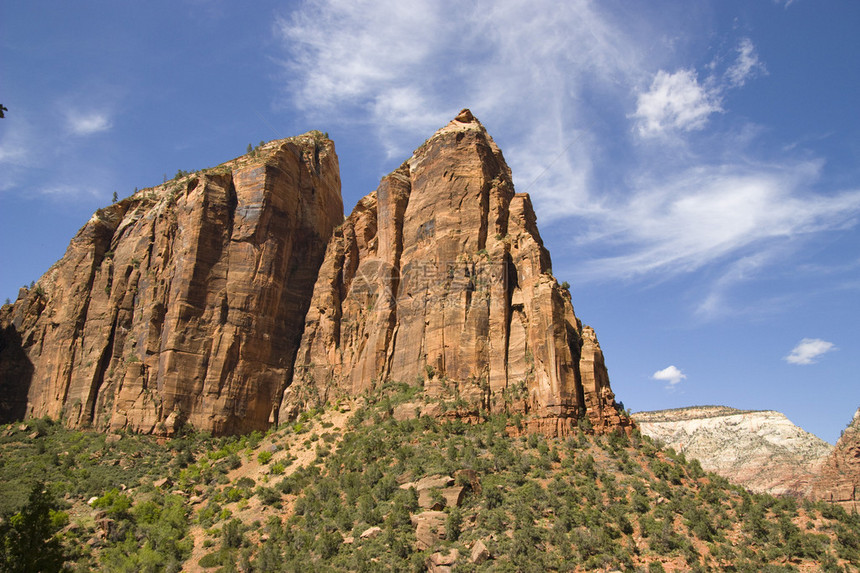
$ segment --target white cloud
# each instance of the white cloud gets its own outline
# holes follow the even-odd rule
[[[27,163],[26,162],[28,155],[28,147],[19,141],[15,141],[10,138],[4,138],[0,143],[0,163],[17,164]]]
[[[672,388],[688,377],[679,369],[673,365],[669,366],[652,374],[652,379],[660,381],[664,381],[668,383],[668,388]]]
[[[815,363],[817,358],[821,355],[836,349],[833,343],[820,339],[805,338],[800,341],[784,359],[790,364],[803,365],[807,365]]]
[[[637,121],[636,130],[641,137],[651,137],[678,132],[686,132],[704,129],[711,115],[725,112],[722,106],[723,95],[730,89],[739,88],[758,73],[766,73],[764,65],[759,59],[752,41],[748,38],[742,38],[738,45],[736,58],[726,71],[721,82],[713,73],[700,82],[695,69],[681,69],[671,74],[661,69],[655,75],[648,90],[638,94],[636,111],[631,117]],[[707,67],[713,71],[717,68],[714,63]]]
[[[585,262],[579,269],[585,278],[629,278],[644,274],[657,273],[664,276],[693,271],[730,256],[737,256],[755,247],[760,255],[774,247],[769,242],[795,239],[807,234],[853,225],[860,212],[860,189],[827,196],[818,196],[802,192],[816,179],[821,164],[811,162],[794,165],[726,165],[693,167],[675,176],[665,176],[657,180],[647,177],[634,183],[632,199],[610,210],[578,239],[581,245],[613,246],[619,254]]]
[[[671,74],[661,70],[656,75],[648,91],[639,95],[637,102],[637,108],[633,117],[638,120],[637,128],[640,135],[646,137],[660,135],[668,131],[686,131],[702,129],[711,114],[723,111],[721,107],[719,95],[715,90],[699,84],[695,70],[681,70]]]
[[[741,39],[738,49],[738,57],[734,64],[727,69],[726,73],[726,77],[731,87],[739,87],[744,85],[748,79],[754,77],[757,72],[766,73],[764,65],[759,60],[752,41],[748,38]]]
[[[101,112],[92,112],[84,113],[69,111],[66,116],[68,129],[73,135],[83,136],[105,131],[109,130],[112,126],[112,122],[107,113]]]
[[[50,184],[50,183],[38,189],[38,192],[44,195],[56,198],[70,198],[93,197],[103,197],[104,193],[93,187],[86,187],[82,185],[62,183]]]

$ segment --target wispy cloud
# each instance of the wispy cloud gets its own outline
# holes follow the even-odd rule
[[[800,341],[784,359],[790,364],[801,365],[807,365],[815,363],[817,358],[826,353],[837,349],[835,345],[831,342],[820,339],[805,338]]]
[[[4,131],[0,137],[0,164],[8,166],[20,166],[28,164],[30,159],[33,137],[32,128],[28,121],[19,117],[8,118],[4,119]]]
[[[56,198],[62,198],[66,199],[76,197],[99,197],[104,195],[101,189],[75,184],[58,183],[47,185],[38,189],[38,192],[44,195]]]
[[[673,388],[679,384],[683,380],[688,377],[679,369],[673,365],[669,366],[652,374],[652,379],[667,382],[667,388]]]
[[[112,120],[106,112],[86,112],[68,111],[66,115],[68,129],[73,135],[84,136],[106,131],[112,128]]]
[[[731,87],[740,87],[744,85],[748,79],[754,78],[757,73],[766,73],[766,69],[763,63],[759,59],[752,41],[748,38],[743,38],[741,41],[737,50],[738,56],[734,64],[729,67],[726,73],[726,77]]]
[[[51,114],[37,113],[25,106],[18,106],[15,117],[4,119],[4,130],[0,137],[0,164],[2,171],[0,178],[0,192],[26,189],[27,195],[32,197],[41,196],[62,199],[104,196],[110,177],[101,160],[90,153],[90,149],[79,140],[80,136],[110,128],[110,120],[107,115],[100,113],[78,115],[72,112],[67,109],[61,113]]]
[[[693,271],[713,262],[743,253],[750,247],[769,249],[768,240],[785,239],[853,224],[860,211],[860,191],[849,191],[829,196],[802,195],[802,190],[816,178],[820,165],[816,162],[793,165],[756,166],[696,166],[674,176],[667,176],[658,181],[649,178],[635,183],[633,196],[623,208],[613,209],[591,225],[593,229],[579,239],[585,244],[601,244],[614,246],[619,254],[586,262],[581,270],[586,277],[630,277],[656,272],[663,276]]]
[[[410,151],[418,138],[443,125],[463,107],[470,106],[485,123],[505,124],[525,138],[542,133],[543,143],[561,151],[560,129],[569,130],[581,110],[568,102],[598,83],[613,91],[628,83],[642,57],[631,42],[616,30],[591,2],[579,1],[561,5],[543,0],[531,5],[509,2],[480,2],[464,5],[451,0],[405,4],[391,0],[354,2],[327,0],[307,5],[278,21],[277,28],[285,46],[287,100],[312,115],[367,124],[386,145]]]
[[[284,48],[285,105],[297,106],[310,116],[364,125],[391,157],[401,157],[463,107],[470,106],[502,146],[519,190],[531,193],[542,222],[565,221],[571,247],[584,254],[577,268],[581,280],[670,277],[743,258],[772,262],[779,254],[774,243],[854,225],[860,212],[860,190],[824,193],[815,192],[823,162],[800,154],[764,159],[751,150],[760,131],[746,123],[731,132],[713,132],[716,116],[731,116],[729,92],[742,89],[766,70],[750,37],[727,39],[735,48],[699,71],[689,64],[706,54],[684,54],[685,42],[668,14],[639,14],[619,21],[599,3],[586,0],[562,3],[540,0],[530,3],[479,1],[465,5],[450,0],[406,5],[395,1],[323,0],[306,4],[277,21],[276,29]]]

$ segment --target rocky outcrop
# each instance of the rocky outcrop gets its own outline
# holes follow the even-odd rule
[[[860,408],[849,425],[842,433],[833,450],[821,467],[816,478],[813,483],[810,498],[817,500],[822,500],[841,505],[846,511],[853,512],[860,511]]]
[[[522,414],[516,430],[563,436],[583,418],[598,432],[631,425],[616,405],[595,332],[576,319],[568,291],[552,277],[550,257],[541,240],[529,195],[515,193],[510,171],[494,141],[466,109],[364,198],[344,222],[337,160],[332,142],[318,132],[266,144],[244,157],[215,168],[184,175],[98,211],[73,239],[64,257],[16,301],[0,310],[0,419],[50,415],[72,426],[171,434],[184,424],[217,434],[246,432],[288,419],[310,403],[362,391],[389,380],[423,385],[430,401],[397,411],[398,417],[439,414],[476,420],[489,411]],[[455,409],[444,407],[432,398],[445,398]]]
[[[705,406],[660,411],[635,413],[633,417],[643,434],[660,441],[691,459],[697,459],[705,470],[714,472],[755,492],[797,496],[806,495],[819,468],[832,449],[831,445],[796,426],[781,413],[773,411],[745,411],[719,406]]]
[[[266,428],[276,419],[277,405],[292,374],[293,362],[319,267],[332,229],[344,220],[338,165],[332,142],[316,131],[299,137],[272,142],[235,161],[175,179],[99,210],[72,240],[64,257],[0,315],[0,415],[14,417],[22,415],[62,417],[69,425],[168,433],[183,423],[215,433],[234,433]]]
[[[569,292],[552,277],[550,255],[542,243],[529,195],[514,192],[511,174],[498,147],[477,119],[466,109],[421,146],[400,168],[383,178],[377,190],[361,200],[330,241],[315,289],[298,354],[293,384],[286,390],[281,408],[290,416],[310,402],[355,394],[389,380],[423,385],[428,396],[453,395],[476,411],[522,413],[527,430],[563,436],[583,416],[599,431],[630,424],[616,406],[599,345],[592,329],[581,325],[574,313]]]

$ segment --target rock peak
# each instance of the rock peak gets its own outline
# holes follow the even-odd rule
[[[616,406],[600,347],[592,329],[582,326],[573,311],[568,292],[552,277],[550,257],[542,242],[528,195],[515,193],[509,169],[498,147],[471,111],[465,109],[417,149],[408,163],[382,180],[377,190],[362,200],[330,242],[307,318],[292,385],[286,390],[279,417],[284,421],[318,401],[342,395],[355,395],[389,380],[421,385],[430,399],[456,399],[462,406],[453,416],[478,420],[483,413],[506,412],[525,414],[521,429],[552,435],[566,435],[584,416],[598,432],[631,424]]]
[[[477,121],[470,110],[468,108],[464,108],[455,118],[454,120],[461,123],[471,123]]]
[[[458,149],[459,157],[451,157],[451,164],[456,164],[468,155],[461,152],[467,147],[476,145],[486,149],[491,153],[481,153],[479,157],[480,161],[485,164],[494,163],[489,169],[499,171],[508,181],[512,190],[511,172],[504,159],[501,151],[485,128],[468,108],[464,108],[456,117],[447,124],[439,129],[415,151],[406,164],[411,169],[415,169],[423,163],[425,154],[434,148],[434,143],[440,138],[446,137],[450,134],[457,134],[454,148]],[[468,135],[468,139],[464,142],[459,139]]]
[[[0,308],[0,419],[46,415],[63,419],[68,426],[171,434],[184,424],[216,434],[248,432],[287,420],[304,408],[368,390],[388,381],[422,386],[428,399],[410,410],[437,407],[423,413],[478,421],[490,413],[507,412],[524,415],[516,430],[567,435],[584,417],[597,432],[631,425],[615,403],[597,336],[575,316],[569,293],[552,277],[550,256],[541,239],[529,195],[515,193],[509,167],[487,131],[468,109],[464,109],[362,200],[345,221],[334,144],[318,131],[269,143],[219,167],[181,176],[100,210],[73,239],[64,258],[13,304]],[[445,412],[439,402],[455,405]]]

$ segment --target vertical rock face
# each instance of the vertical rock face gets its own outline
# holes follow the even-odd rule
[[[582,327],[574,313],[569,294],[552,276],[550,257],[541,240],[529,195],[514,193],[510,171],[494,141],[467,109],[433,136],[406,162],[382,180],[377,190],[361,200],[330,241],[313,294],[297,359],[293,382],[284,395],[282,410],[287,417],[310,401],[357,393],[385,380],[424,384],[427,394],[453,393],[476,410],[522,412],[529,430],[555,435],[565,434],[583,415],[600,431],[631,423],[617,409],[599,345],[591,327]]]
[[[826,501],[839,504],[848,512],[860,511],[860,409],[857,410],[851,423],[843,432],[834,449],[819,471],[817,479],[813,482],[811,495],[812,499]]]
[[[5,419],[26,415],[63,417],[69,425],[168,433],[182,423],[220,434],[266,428],[274,419],[283,391],[292,375],[292,366],[317,273],[333,228],[344,220],[338,166],[333,144],[316,131],[303,136],[272,142],[243,158],[139,192],[96,213],[72,240],[64,257],[12,306],[5,306],[0,317],[0,414]]]
[[[0,311],[0,419],[30,416],[62,417],[69,425],[170,434],[183,424],[218,434],[257,430],[293,415],[310,401],[359,392],[386,380],[423,384],[429,396],[454,396],[465,415],[504,411],[522,413],[525,430],[561,436],[584,417],[600,432],[631,423],[617,409],[594,330],[582,326],[574,314],[569,292],[556,282],[528,195],[514,193],[510,171],[493,139],[466,109],[362,200],[344,223],[337,161],[332,143],[317,132],[270,143],[243,158],[145,190],[97,212],[72,241],[65,256],[30,289]]]

